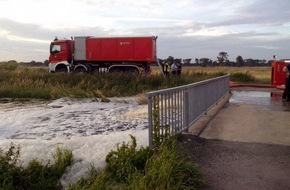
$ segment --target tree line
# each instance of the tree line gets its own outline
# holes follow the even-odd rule
[[[47,67],[49,65],[49,61],[47,60],[46,60],[43,62],[37,61],[33,61],[35,60],[28,62],[18,62],[15,60],[10,60],[6,62],[0,62],[0,64],[3,63],[14,64],[18,64],[26,66],[39,67]]]
[[[182,64],[185,66],[197,66],[206,67],[225,66],[243,67],[245,66],[250,67],[255,66],[271,66],[273,60],[257,59],[247,58],[249,59],[243,59],[243,57],[239,55],[236,59],[235,61],[231,61],[228,59],[228,55],[229,56],[227,52],[220,52],[218,55],[216,60],[213,60],[209,58],[203,58],[192,60],[191,58],[185,59],[177,59],[172,56],[170,56],[166,59],[159,59],[159,61],[167,61],[170,63],[177,62]]]
[[[261,59],[253,59],[251,58],[247,59],[243,59],[243,57],[239,55],[240,56],[237,56],[235,61],[230,61],[228,58],[229,56],[227,52],[219,52],[219,53],[216,60],[213,60],[209,58],[195,58],[193,61],[191,58],[183,59],[179,58],[175,58],[172,56],[168,56],[168,58],[164,59],[159,59],[159,62],[165,61],[170,63],[171,64],[174,62],[179,63],[185,66],[197,66],[206,67],[225,66],[241,67],[248,66],[246,67],[257,66],[271,66],[273,60],[268,60],[268,61],[264,59],[260,60]],[[32,66],[39,67],[48,66],[50,61],[46,60],[43,62],[36,61],[24,62],[20,62],[18,63],[27,66]],[[7,62],[10,63],[17,63],[17,61],[13,60],[11,60]]]

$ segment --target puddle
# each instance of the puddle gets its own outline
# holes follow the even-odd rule
[[[244,104],[250,104],[266,106],[274,110],[279,110],[290,111],[290,102],[283,102],[282,99],[282,91],[280,92],[272,92],[252,91],[232,91],[232,98],[231,96],[230,101],[231,103]]]

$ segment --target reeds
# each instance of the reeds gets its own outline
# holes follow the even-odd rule
[[[44,164],[39,161],[35,159],[31,160],[26,167],[21,166],[19,162],[20,154],[20,147],[13,144],[11,144],[10,148],[5,152],[0,149],[0,189],[28,189],[32,190],[45,189],[56,189],[54,190],[62,189],[62,186],[59,181],[65,171],[66,168],[72,164],[73,158],[72,152],[68,150],[62,150],[58,147],[53,155],[53,163],[48,163]]]
[[[28,67],[22,66],[16,63],[0,63],[0,98],[25,98],[48,99],[56,99],[61,97],[84,98],[100,98],[105,101],[107,97],[116,97],[133,96],[146,93],[150,91],[183,85],[223,75],[228,73],[234,76],[232,79],[242,82],[251,78],[251,82],[267,83],[270,79],[270,75],[268,79],[268,69],[261,70],[257,70],[257,74],[251,74],[255,71],[238,71],[242,68],[197,68],[195,67],[185,68],[180,76],[170,76],[166,78],[155,68],[153,74],[145,75],[139,75],[123,73],[100,73],[90,74],[56,73],[49,73],[47,67],[38,68]],[[237,71],[240,75],[236,75]]]
[[[207,75],[205,72],[200,75],[192,74],[185,74],[180,77],[170,77],[165,79],[161,74],[143,75],[139,75],[119,73],[99,73],[95,74],[51,73],[48,72],[47,68],[34,68],[21,66],[16,63],[10,64],[1,63],[0,66],[0,98],[26,98],[49,99],[56,99],[62,97],[84,98],[93,97],[100,98],[118,96],[116,97],[127,96],[131,96],[154,90],[186,84],[199,80],[212,77],[212,75]]]
[[[112,150],[106,157],[107,164],[104,170],[98,171],[93,169],[89,177],[81,180],[74,184],[70,184],[68,190],[89,190],[98,189],[109,190],[113,189],[128,190],[144,190],[153,189],[172,190],[174,189],[179,190],[186,189],[190,190],[201,189],[204,185],[204,181],[201,174],[200,169],[197,165],[181,157],[178,153],[178,142],[176,138],[166,141],[165,141],[153,150],[150,150],[147,146],[146,148],[142,147],[137,149],[136,139],[131,135],[132,143],[123,143],[117,147],[117,150]]]

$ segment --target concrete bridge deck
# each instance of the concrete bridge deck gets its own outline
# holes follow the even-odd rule
[[[202,137],[209,139],[217,139],[233,141],[263,143],[286,145],[290,146],[290,102],[283,102],[281,96],[282,91],[274,89],[241,88],[232,89],[232,95],[228,102],[212,119],[200,135]]]
[[[183,144],[182,149],[189,154],[190,158],[200,165],[203,174],[206,182],[205,190],[273,190],[290,190],[290,120],[290,102],[283,102],[281,97],[282,91],[274,89],[237,88],[232,90],[232,96],[225,97],[221,102],[210,110],[207,115],[203,116],[193,125],[189,128],[189,134],[184,135]]]

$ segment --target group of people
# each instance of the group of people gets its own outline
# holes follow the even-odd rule
[[[182,66],[181,63],[177,62],[174,61],[171,65],[170,62],[163,61],[162,64],[162,68],[165,75],[167,76],[171,73],[173,75],[181,75]]]

